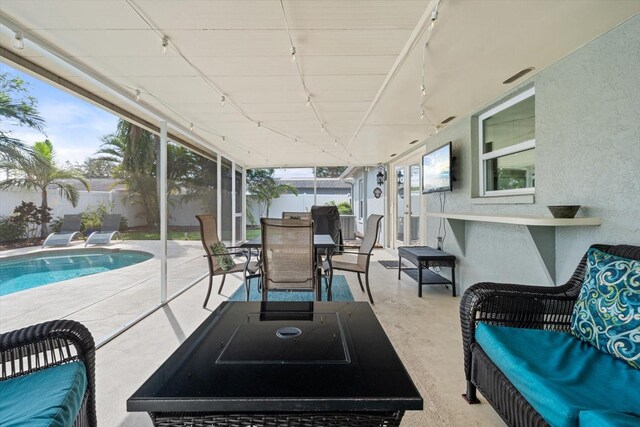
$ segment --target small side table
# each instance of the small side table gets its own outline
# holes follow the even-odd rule
[[[452,291],[452,296],[456,297],[455,276],[455,269],[456,257],[443,251],[426,246],[403,246],[398,248],[399,259],[398,270],[398,279],[401,278],[401,270],[418,282],[418,296],[422,298],[422,285],[451,285]],[[451,268],[451,281],[428,269],[434,266],[442,266]],[[415,269],[402,269],[402,259],[404,258],[418,267]]]

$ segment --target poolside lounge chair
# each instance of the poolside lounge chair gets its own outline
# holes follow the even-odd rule
[[[110,244],[112,239],[115,235],[119,235],[119,227],[121,218],[121,214],[104,214],[101,230],[91,233],[86,241],[85,246],[90,245],[106,245]]]
[[[53,233],[48,236],[43,243],[42,248],[49,246],[68,246],[73,238],[81,235],[80,231],[82,219],[82,214],[68,214],[63,216],[63,221],[59,232]]]

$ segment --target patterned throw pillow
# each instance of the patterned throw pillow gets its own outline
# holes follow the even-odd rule
[[[582,340],[615,357],[623,360],[635,368],[640,370],[640,261],[611,255],[593,248],[587,253],[587,269],[582,288],[574,308],[571,321],[571,333]]]
[[[226,247],[223,242],[213,243],[210,247],[212,252],[215,257],[217,261],[219,266],[222,270],[227,271],[231,270],[235,264]]]

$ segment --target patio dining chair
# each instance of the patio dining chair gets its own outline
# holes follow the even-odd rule
[[[330,235],[336,245],[342,250],[344,245],[341,227],[340,215],[337,207],[332,205],[314,205],[311,209],[311,214],[313,221],[314,234],[319,235],[321,234]],[[322,255],[328,255],[336,249],[326,249],[321,252]]]
[[[205,251],[205,256],[207,259],[209,271],[209,283],[206,297],[203,306],[205,308],[209,300],[212,288],[214,276],[222,276],[222,280],[219,287],[218,294],[221,294],[226,278],[226,274],[238,273],[242,273],[244,281],[247,298],[249,301],[250,279],[259,277],[258,261],[251,261],[251,252],[245,248],[229,246],[225,249],[232,249],[224,255],[235,256],[240,255],[246,258],[245,263],[235,263],[229,268],[225,268],[219,261],[221,255],[214,253],[212,247],[221,244],[217,231],[217,224],[215,215],[211,214],[195,215],[200,225],[201,242]]]
[[[314,238],[312,221],[293,219],[279,219],[261,218],[262,236],[262,256],[261,260],[262,280],[262,300],[267,301],[269,291],[315,291],[315,299],[320,300],[319,276],[316,270],[316,264],[314,258]]]
[[[64,215],[62,224],[59,232],[51,233],[45,240],[42,246],[42,248],[49,246],[68,246],[74,238],[81,235],[80,231],[82,220],[82,214],[68,214]]]
[[[90,234],[85,244],[85,248],[88,245],[109,245],[113,237],[117,235],[120,236],[119,230],[121,218],[121,214],[104,214],[103,220],[100,231],[96,231]]]
[[[365,230],[365,235],[362,243],[356,251],[342,249],[334,252],[328,256],[324,263],[323,267],[325,275],[329,275],[328,283],[330,292],[334,269],[353,272],[357,273],[358,281],[362,291],[365,291],[361,276],[363,273],[365,277],[366,290],[371,304],[374,304],[370,289],[369,280],[369,275],[370,259],[372,255],[372,251],[377,241],[380,230],[380,224],[383,217],[382,215],[373,214],[368,217]],[[342,254],[358,255],[355,259],[347,260]]]

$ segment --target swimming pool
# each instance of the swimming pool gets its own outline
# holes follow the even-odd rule
[[[0,296],[9,294],[44,285],[121,268],[132,265],[151,259],[153,255],[148,252],[125,250],[88,249],[86,250],[63,250],[45,251],[34,254],[3,258],[0,258]]]

